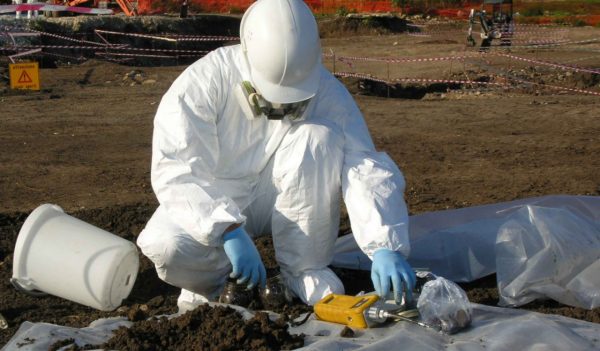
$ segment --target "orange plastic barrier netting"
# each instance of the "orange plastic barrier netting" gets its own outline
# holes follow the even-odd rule
[[[394,2],[390,0],[304,0],[316,14],[330,14],[342,12],[356,12],[360,13],[381,12],[392,12],[419,13],[428,12],[431,14],[436,14],[441,10],[421,5],[417,6],[415,2],[410,0],[403,1],[399,0],[397,2],[398,6],[394,5]],[[226,13],[243,13],[255,0],[188,0],[189,8],[199,12]],[[170,11],[178,11],[183,0],[170,0],[166,1],[150,0],[138,0],[138,10],[140,14],[152,14]],[[462,3],[463,8],[457,9],[446,9],[442,10],[444,16],[455,17],[463,17],[468,14],[468,9],[471,5]]]
[[[386,12],[412,14],[426,14],[448,18],[467,19],[471,8],[481,9],[481,1],[462,1],[453,5],[449,2],[441,1],[437,2],[433,1],[401,0],[394,1],[390,0],[304,0],[316,14],[328,14],[356,12],[361,13],[378,13]],[[187,0],[191,11],[209,13],[230,13],[241,14],[256,0]],[[183,0],[138,0],[138,13],[143,14],[155,14],[167,12],[179,12]],[[543,16],[521,18],[522,22],[543,24],[550,23],[559,23],[562,19],[566,23],[574,23],[578,21],[590,25],[598,25],[600,21],[600,15],[594,14],[565,16],[560,18]],[[515,1],[515,11],[527,4]]]

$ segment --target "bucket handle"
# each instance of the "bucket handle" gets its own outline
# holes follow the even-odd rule
[[[18,281],[18,279],[12,278],[11,277],[10,282],[14,288],[20,292],[21,292],[30,296],[36,297],[40,297],[48,295],[48,294],[42,291],[38,290],[28,290],[23,287]]]

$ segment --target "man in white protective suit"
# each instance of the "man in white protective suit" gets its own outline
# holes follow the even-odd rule
[[[345,87],[322,66],[320,43],[316,20],[302,0],[258,0],[245,12],[240,27],[241,44],[216,49],[187,68],[175,81],[162,99],[154,121],[151,181],[160,205],[136,241],[142,251],[155,265],[160,279],[183,289],[178,301],[179,308],[186,310],[217,298],[229,276],[250,287],[265,285],[265,268],[251,237],[271,232],[283,280],[289,290],[304,302],[311,305],[330,293],[344,294],[343,284],[329,267],[339,228],[341,194],[348,210],[354,236],[359,246],[372,260],[372,278],[377,294],[384,296],[393,291],[397,300],[405,288],[409,294],[415,283],[414,272],[404,258],[409,254],[407,211],[403,196],[405,184],[402,173],[387,154],[376,151],[361,113]]]

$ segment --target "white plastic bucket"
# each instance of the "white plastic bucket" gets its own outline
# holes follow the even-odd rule
[[[28,217],[21,228],[15,245],[12,283],[19,289],[35,294],[37,290],[101,310],[108,311],[115,310],[130,293],[136,279],[139,266],[137,247],[131,242],[68,215],[58,205],[44,204],[35,209]]]

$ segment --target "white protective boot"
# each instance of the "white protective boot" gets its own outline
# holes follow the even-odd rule
[[[182,289],[177,301],[178,311],[181,314],[192,310],[204,303],[208,303],[209,299],[203,296],[204,295],[197,294],[185,289]]]
[[[324,268],[319,270],[312,270],[304,272],[299,276],[295,277],[284,274],[284,281],[286,285],[292,292],[296,296],[305,303],[311,306],[326,296],[332,293],[339,294],[344,294],[345,291],[342,283],[335,273],[328,268]]]

